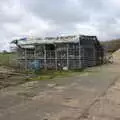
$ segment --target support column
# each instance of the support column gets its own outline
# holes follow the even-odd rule
[[[36,61],[36,46],[35,44],[34,54],[34,58]]]
[[[67,67],[69,70],[69,44],[67,44]]]
[[[57,48],[55,43],[55,61],[56,71],[58,69],[57,60]]]
[[[93,48],[93,66],[96,65],[97,65],[97,63],[96,58],[97,60],[96,55],[96,50],[97,49]],[[99,54],[99,53],[98,52],[98,54]]]
[[[45,62],[47,62],[46,58],[47,60],[46,55],[46,45],[44,45],[44,69],[47,70],[47,63]]]
[[[36,45],[33,47],[35,47],[34,52],[34,56],[33,57],[35,62],[34,66],[36,70],[38,68],[37,64],[37,60],[36,49]],[[39,65],[39,67],[40,67],[40,66]]]
[[[27,72],[28,66],[27,63],[28,65],[27,54],[27,50],[25,48],[25,69]]]
[[[79,68],[81,68],[81,50],[80,43],[80,39],[79,41]]]

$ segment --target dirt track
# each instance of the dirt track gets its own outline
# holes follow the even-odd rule
[[[120,96],[120,88],[119,90],[120,84],[120,65],[118,62],[116,63],[88,69],[87,72],[84,73],[80,75],[76,74],[76,76],[56,79],[47,81],[48,80],[42,81],[36,81],[23,84],[12,87],[9,87],[5,89],[2,89],[0,93],[0,120],[8,120],[6,119],[13,120],[116,120],[120,119],[120,100],[119,102]]]
[[[6,67],[0,66],[0,89],[5,88],[11,86],[13,86],[24,83],[26,78],[28,77],[24,74],[20,73],[18,73],[13,69]]]

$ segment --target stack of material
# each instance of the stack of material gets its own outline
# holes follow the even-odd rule
[[[120,62],[120,49],[118,50],[117,51],[113,53],[113,58],[115,62]]]

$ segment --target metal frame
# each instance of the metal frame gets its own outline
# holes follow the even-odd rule
[[[40,69],[45,69],[45,70],[49,69],[53,69],[60,70],[64,68],[65,67],[68,69],[79,69],[84,67],[95,66],[97,63],[99,58],[95,58],[98,57],[97,54],[99,50],[100,49],[96,49],[96,46],[91,44],[92,45],[87,44],[83,45],[80,43],[81,38],[78,43],[70,42],[66,43],[62,43],[44,44],[36,44],[34,45],[34,49],[27,49],[19,48],[17,52],[18,52],[20,56],[19,57],[19,61],[22,61],[25,65],[24,64],[26,70],[29,69],[34,69],[28,64],[30,64],[34,63],[35,65],[34,61],[38,61]],[[52,49],[50,48],[54,46],[54,49]],[[19,53],[19,52],[23,51],[23,53]],[[101,48],[100,51],[101,53]],[[92,40],[91,42],[93,42]]]

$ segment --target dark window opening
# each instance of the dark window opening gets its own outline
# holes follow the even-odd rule
[[[51,44],[47,45],[46,46],[46,50],[55,50],[55,45]]]

